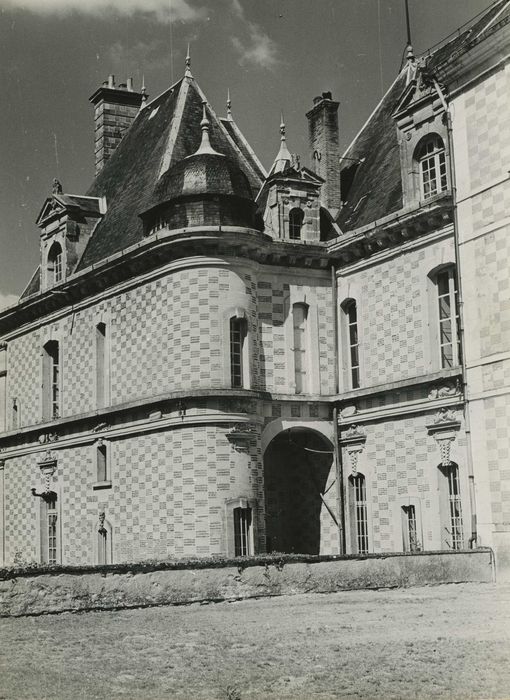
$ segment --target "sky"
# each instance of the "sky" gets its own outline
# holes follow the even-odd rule
[[[301,155],[302,164],[309,164],[306,114],[315,96],[329,89],[340,103],[339,114],[341,145],[346,148],[399,71],[406,42],[404,0],[0,0],[0,82],[3,103],[0,112],[0,308],[15,302],[39,263],[39,230],[34,223],[56,176],[67,193],[85,194],[94,176],[93,110],[88,98],[110,73],[121,83],[131,76],[139,90],[143,76],[151,99],[183,75],[186,50],[189,41],[193,74],[218,114],[225,114],[226,92],[230,89],[234,118],[267,169],[278,151],[280,112],[284,114],[290,151]],[[414,52],[422,53],[491,4],[491,0],[409,0]]]

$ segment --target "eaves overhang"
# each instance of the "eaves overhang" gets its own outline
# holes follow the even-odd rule
[[[336,239],[329,243],[329,252],[336,264],[346,264],[368,257],[383,250],[392,248],[436,230],[440,229],[453,222],[453,204],[451,191],[447,191],[415,206],[402,209],[394,213],[353,231],[345,232],[340,239]]]
[[[209,256],[215,258],[238,257],[269,265],[326,269],[330,264],[327,243],[310,243],[302,241],[276,241],[266,234],[255,229],[231,226],[202,226],[170,230],[162,229],[130,247],[108,257],[98,264],[94,264],[68,277],[66,281],[51,289],[28,296],[15,306],[0,313],[0,337],[5,335],[45,316],[74,305],[90,297],[129,279],[134,279],[167,263],[184,258]]]

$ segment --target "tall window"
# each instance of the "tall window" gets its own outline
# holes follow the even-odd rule
[[[307,326],[308,306],[303,303],[298,303],[293,305],[293,340],[294,346],[293,350],[294,356],[295,392],[298,394],[306,392],[307,376],[307,359],[306,355],[307,345]]]
[[[363,475],[358,473],[356,476],[349,477],[350,487],[351,528],[353,545],[353,550],[360,554],[365,554],[369,552],[368,531],[368,515],[366,493],[366,481]]]
[[[107,334],[107,329],[106,324],[101,322],[96,327],[96,400],[98,408],[106,405],[107,401],[108,369]]]
[[[246,333],[246,319],[235,317],[230,318],[230,356],[231,378],[231,386],[234,388],[242,388],[244,371],[243,362],[243,352]]]
[[[460,487],[459,472],[458,465],[452,462],[448,466],[440,468],[447,483],[447,511],[448,525],[445,525],[447,533],[446,543],[453,549],[462,549],[464,541]]]
[[[343,304],[344,320],[344,324],[346,339],[348,362],[349,382],[352,389],[359,388],[360,384],[359,338],[358,333],[357,305],[355,300],[351,299]]]
[[[60,417],[60,366],[59,345],[58,341],[48,341],[43,348],[43,418],[47,420],[55,419]]]
[[[421,190],[422,198],[427,199],[447,189],[447,180],[445,151],[443,143],[439,136],[433,136],[425,141],[418,151],[417,156],[419,167]]]
[[[97,481],[98,482],[103,482],[107,481],[109,477],[108,474],[107,451],[106,445],[98,445],[96,452]]]
[[[235,556],[247,556],[253,554],[251,541],[252,539],[252,510],[248,507],[238,507],[233,510],[234,524],[234,532]]]
[[[57,499],[57,494],[53,492],[49,492],[45,497],[41,499],[41,558],[43,563],[50,564],[54,564],[58,563],[58,522]]]
[[[289,238],[295,240],[301,239],[301,232],[303,224],[304,216],[304,211],[300,208],[292,208],[289,213]]]
[[[48,254],[47,264],[48,284],[50,286],[58,283],[63,280],[63,254],[61,245],[56,241],[51,247]]]
[[[402,526],[404,551],[409,552],[421,551],[421,545],[419,540],[417,520],[416,509],[415,505],[409,505],[405,506],[402,506]]]
[[[439,342],[440,349],[441,367],[446,368],[452,367],[459,364],[461,355],[459,326],[459,316],[458,293],[456,279],[456,272],[454,267],[450,267],[437,274],[436,279],[438,302]]]

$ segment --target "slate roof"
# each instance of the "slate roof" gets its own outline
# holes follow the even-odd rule
[[[98,197],[106,196],[107,211],[95,230],[77,267],[77,271],[96,263],[140,241],[143,237],[143,225],[139,215],[154,204],[153,196],[160,177],[177,163],[197,151],[201,141],[202,103],[205,97],[194,79],[184,78],[145,107],[138,115],[114,153],[96,178],[86,195]],[[237,142],[233,140],[221,120],[208,108],[210,124],[210,141],[213,148],[235,163],[247,177],[252,192],[256,193],[262,184],[262,176],[256,160],[246,149],[240,150]]]
[[[344,232],[362,227],[399,210],[403,204],[400,160],[396,126],[393,117],[394,111],[407,85],[409,68],[405,66],[359,133],[343,155],[345,162],[341,173],[354,175],[346,199],[337,219],[337,223]],[[440,45],[426,52],[417,63],[440,77],[447,72],[447,65],[472,46],[487,37],[504,23],[510,21],[510,0],[498,0],[482,14],[459,30],[453,38],[448,38]]]

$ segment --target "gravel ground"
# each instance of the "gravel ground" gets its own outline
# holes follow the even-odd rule
[[[396,590],[343,592],[326,595],[306,595],[225,603],[72,614],[0,620],[0,699],[79,699],[108,698],[248,700],[258,698],[290,698],[297,700],[312,698],[415,699],[444,698],[460,700],[510,698],[510,586],[464,584]]]

